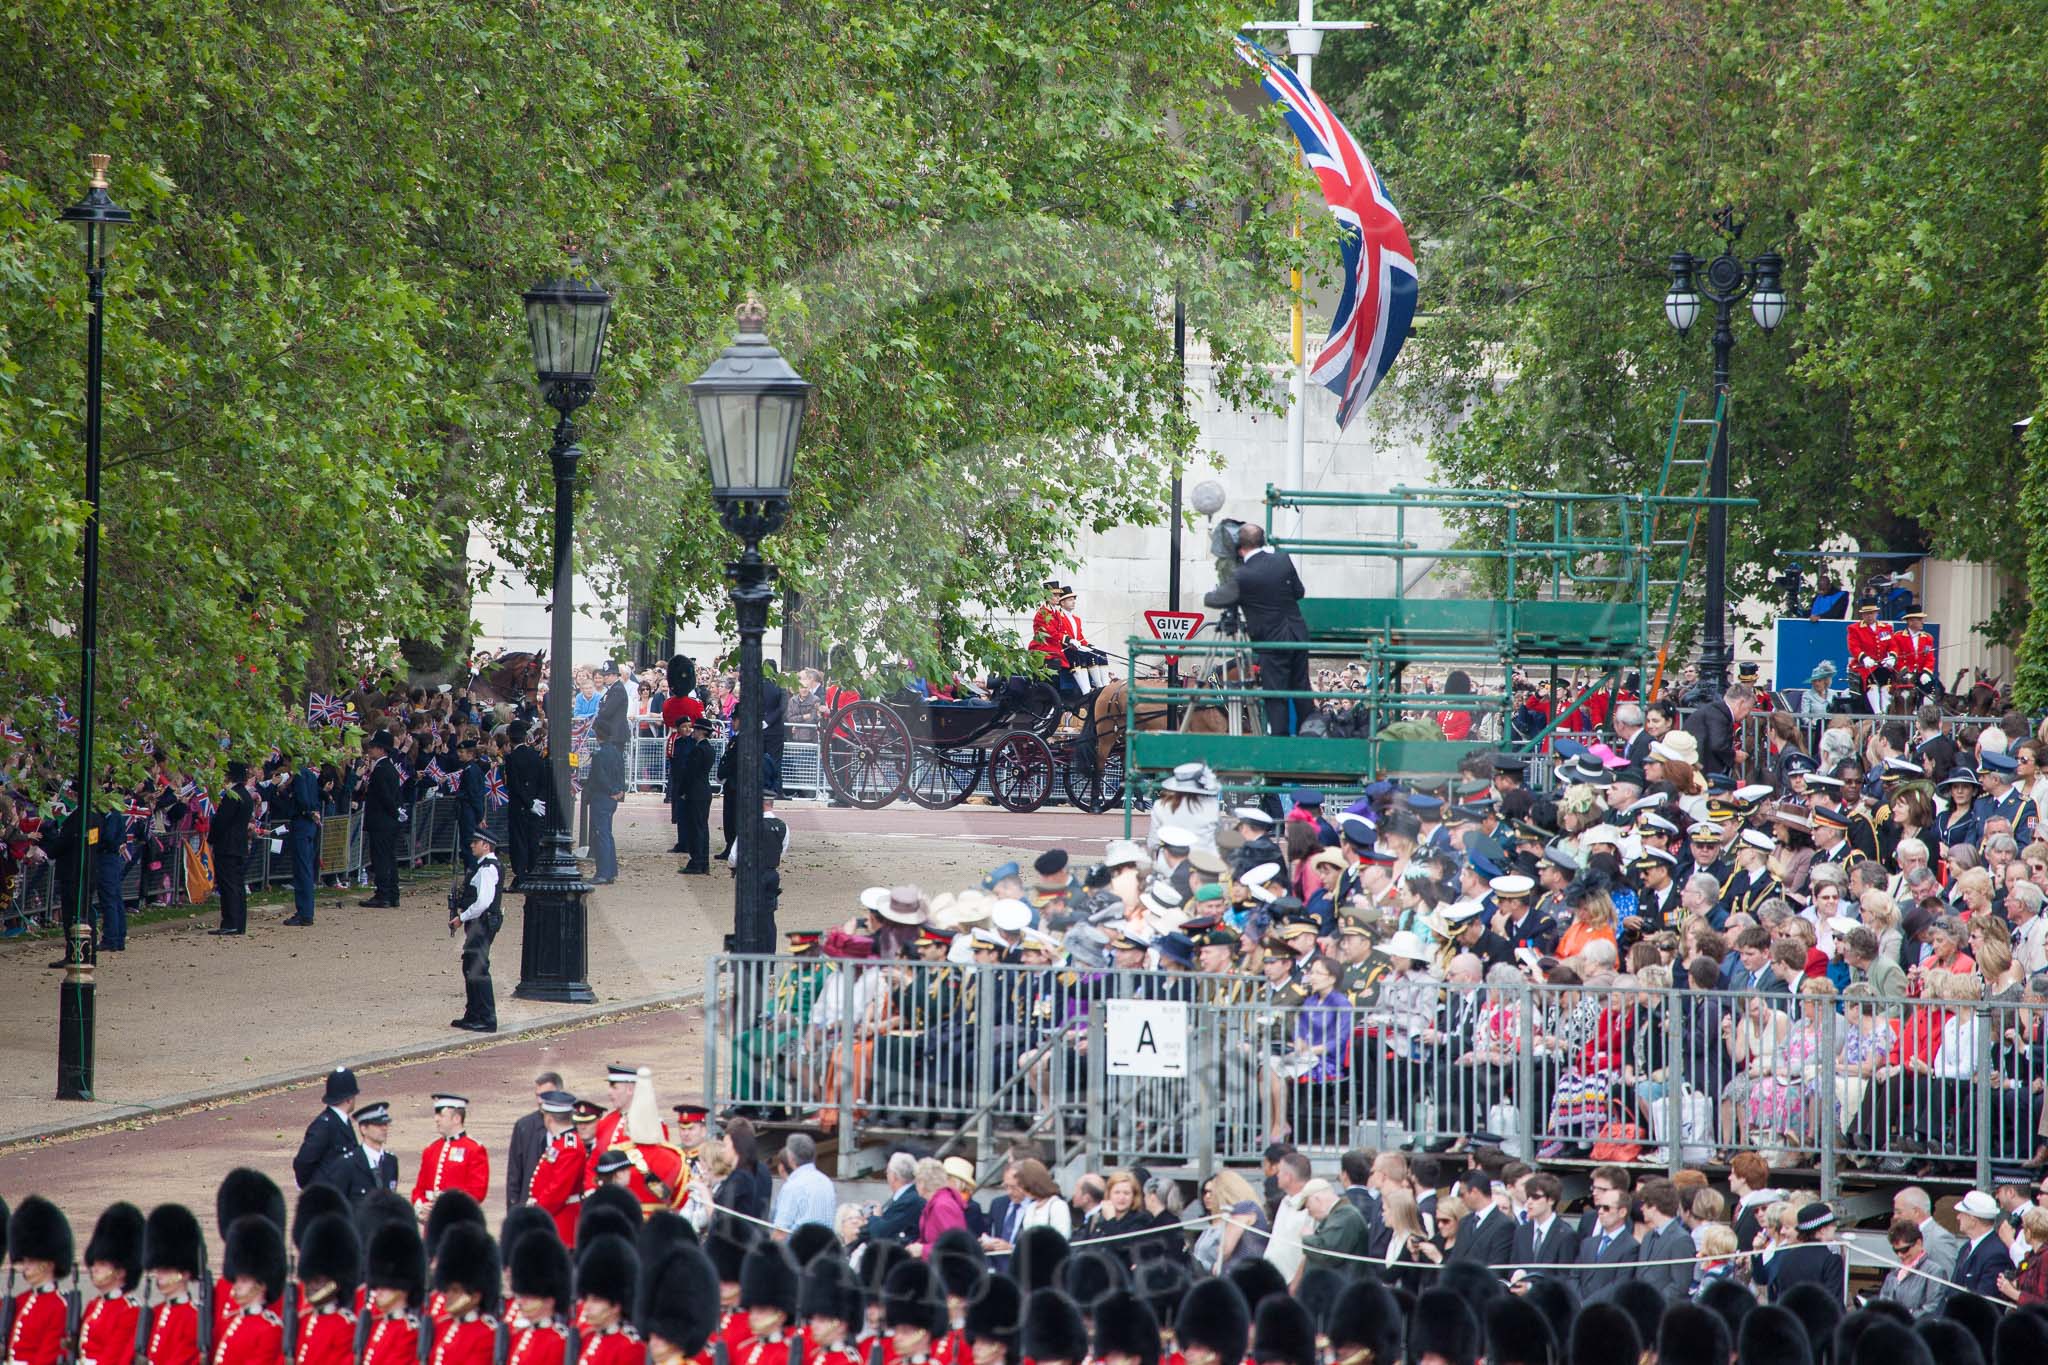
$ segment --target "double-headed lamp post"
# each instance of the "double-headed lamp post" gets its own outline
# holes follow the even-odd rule
[[[1777,252],[1764,252],[1746,263],[1733,251],[1744,227],[1731,210],[1725,208],[1715,219],[1727,240],[1723,253],[1709,262],[1682,250],[1670,256],[1670,284],[1663,304],[1667,320],[1683,338],[1698,318],[1702,296],[1716,307],[1713,337],[1715,395],[1723,404],[1729,392],[1730,359],[1734,345],[1732,322],[1735,306],[1748,296],[1753,320],[1767,334],[1777,327],[1788,305],[1781,283],[1782,259]],[[1709,696],[1718,698],[1727,686],[1730,656],[1726,616],[1727,499],[1729,491],[1728,411],[1724,405],[1712,452],[1709,477],[1708,541],[1704,633],[1700,674],[1702,687]],[[1696,276],[1704,275],[1704,290],[1696,287]]]
[[[552,626],[546,711],[551,779],[544,834],[536,864],[518,887],[526,894],[518,998],[587,1004],[596,998],[587,981],[587,913],[591,884],[585,881],[574,853],[569,826],[571,803],[570,765],[573,679],[573,522],[576,468],[581,455],[573,413],[594,395],[613,299],[608,292],[573,276],[541,283],[523,294],[535,372],[545,401],[558,412],[550,453],[554,483]]]
[[[712,490],[724,527],[743,541],[742,556],[726,566],[740,639],[740,695],[735,725],[738,864],[735,885],[735,923],[727,950],[742,953],[773,953],[778,942],[773,913],[766,898],[763,838],[762,639],[773,594],[774,567],[760,557],[760,540],[783,526],[801,423],[811,386],[798,376],[764,335],[766,308],[751,295],[737,310],[738,336],[690,387],[704,439]]]
[[[85,426],[85,490],[87,513],[83,529],[83,586],[77,787],[79,831],[74,892],[63,907],[65,926],[65,971],[60,985],[57,1099],[94,1099],[95,1048],[95,939],[91,914],[94,850],[93,782],[98,601],[104,275],[117,230],[133,223],[132,213],[114,204],[108,192],[109,156],[95,153],[87,159],[93,175],[85,198],[63,210],[60,218],[77,226],[84,254],[89,298]]]

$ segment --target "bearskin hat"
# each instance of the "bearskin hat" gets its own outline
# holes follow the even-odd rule
[[[1011,1273],[1026,1295],[1058,1284],[1060,1268],[1068,1257],[1070,1248],[1067,1239],[1050,1227],[1039,1225],[1026,1229],[1017,1239],[1011,1262]]]
[[[1554,1365],[1558,1358],[1556,1342],[1548,1321],[1540,1310],[1517,1296],[1505,1294],[1486,1304],[1484,1323],[1489,1365]]]
[[[1659,1328],[1658,1345],[1659,1365],[1727,1365],[1732,1353],[1731,1337],[1724,1319],[1718,1313],[1694,1303],[1680,1302],[1668,1307]]]
[[[267,1218],[282,1232],[287,1228],[286,1203],[282,1192],[270,1177],[252,1168],[239,1167],[229,1171],[218,1184],[216,1195],[216,1227],[223,1231],[244,1216],[255,1215]]]
[[[72,1230],[64,1214],[53,1203],[38,1195],[31,1195],[14,1211],[8,1227],[8,1250],[11,1261],[42,1260],[51,1262],[58,1277],[68,1276],[74,1268],[74,1239]]]
[[[179,1271],[194,1278],[201,1276],[204,1256],[204,1239],[197,1217],[189,1208],[180,1204],[169,1203],[156,1206],[147,1217],[144,1241],[144,1269],[149,1270],[165,1269]]]
[[[890,1241],[881,1241],[870,1244],[862,1257],[859,1272],[866,1300],[871,1304],[879,1304],[889,1275],[899,1265],[912,1258],[902,1244]]]
[[[1455,1293],[1439,1286],[1425,1291],[1419,1296],[1409,1326],[1405,1356],[1409,1360],[1420,1360],[1424,1354],[1432,1353],[1442,1356],[1453,1365],[1473,1365],[1481,1348],[1481,1327],[1466,1302]]]
[[[1093,1322],[1093,1355],[1098,1361],[1112,1354],[1126,1355],[1136,1359],[1143,1365],[1157,1365],[1161,1352],[1161,1337],[1159,1325],[1149,1306],[1143,1299],[1127,1290],[1111,1290],[1096,1301]]]
[[[719,1282],[710,1260],[700,1248],[687,1245],[672,1246],[664,1258],[646,1274],[634,1311],[634,1321],[643,1337],[659,1337],[676,1348],[685,1358],[700,1354],[716,1326],[720,1310]],[[591,1247],[593,1253],[610,1246],[610,1238]],[[622,1245],[618,1250],[630,1255],[630,1249]]]
[[[545,1211],[533,1205],[521,1205],[510,1212],[501,1224],[499,1238],[501,1248],[509,1265],[512,1251],[523,1238],[530,1234],[544,1234],[547,1239],[560,1244],[559,1234],[552,1217]]]
[[[1831,1358],[1835,1334],[1842,1320],[1845,1311],[1840,1299],[1817,1284],[1809,1282],[1795,1285],[1776,1301],[1799,1320],[1807,1335],[1810,1354],[1815,1362],[1826,1362]]]
[[[540,1236],[537,1229],[530,1234],[504,1242],[509,1249],[506,1256],[512,1293],[518,1297],[553,1299],[559,1309],[566,1309],[573,1301],[573,1273],[567,1250],[556,1235]]]
[[[1995,1352],[1995,1340],[2000,1318],[2007,1315],[1988,1299],[1966,1294],[1951,1294],[1943,1303],[1942,1316],[1956,1322],[1969,1331],[1976,1340],[1986,1363],[1991,1360]]]
[[[832,1251],[840,1245],[833,1229],[824,1224],[812,1222],[799,1225],[790,1235],[786,1245],[799,1266],[806,1266],[820,1255]],[[942,1234],[941,1243],[947,1234]],[[975,1250],[980,1253],[977,1244]]]
[[[223,1275],[231,1281],[246,1277],[264,1284],[266,1302],[282,1296],[286,1281],[287,1259],[282,1226],[265,1215],[249,1214],[238,1219],[226,1229]]]
[[[622,1311],[635,1304],[635,1287],[639,1274],[639,1260],[632,1242],[608,1233],[579,1247],[576,1263],[576,1292],[579,1297],[595,1297],[619,1306]],[[715,1291],[711,1297],[713,1304],[720,1298]]]
[[[446,1228],[433,1261],[435,1288],[445,1292],[454,1285],[477,1295],[480,1310],[486,1313],[495,1312],[502,1284],[502,1272],[497,1244],[485,1229],[462,1221]]]
[[[1384,1285],[1373,1279],[1356,1279],[1346,1286],[1333,1305],[1324,1334],[1341,1355],[1352,1349],[1363,1348],[1371,1351],[1374,1361],[1391,1362],[1399,1359],[1403,1348],[1404,1320],[1399,1306]]]
[[[666,672],[669,695],[679,697],[695,689],[697,682],[696,668],[692,659],[679,653],[669,659]]]
[[[781,1244],[762,1241],[749,1250],[741,1269],[739,1305],[742,1309],[764,1308],[778,1310],[791,1320],[795,1320],[799,1302],[799,1272],[793,1260]]]
[[[1575,1288],[1563,1279],[1548,1275],[1540,1275],[1526,1281],[1527,1286],[1521,1297],[1541,1312],[1549,1325],[1561,1356],[1569,1341],[1572,1324],[1579,1310],[1580,1300]]]
[[[973,1235],[964,1228],[949,1228],[933,1241],[928,1260],[938,1276],[945,1294],[950,1298],[968,1298],[986,1273],[985,1257]]]
[[[1190,1287],[1183,1298],[1174,1321],[1176,1343],[1184,1351],[1190,1346],[1205,1347],[1218,1357],[1219,1365],[1238,1365],[1249,1345],[1250,1312],[1243,1295],[1232,1280],[1211,1277],[1200,1280]]]
[[[1874,1301],[1846,1314],[1837,1327],[1832,1347],[1832,1359],[1844,1365],[1855,1358],[1857,1344],[1863,1334],[1878,1322],[1891,1320],[1909,1328],[1913,1317],[1899,1305],[1890,1301]],[[1691,1365],[1691,1362],[1681,1361],[1676,1365]]]
[[[628,1223],[636,1228],[642,1219],[643,1211],[640,1201],[627,1189],[616,1184],[604,1183],[590,1191],[583,1201],[583,1214],[587,1215],[592,1210],[598,1208],[614,1209],[627,1219]]]
[[[1897,1301],[1879,1299],[1870,1301],[1857,1310],[1867,1316],[1873,1315],[1885,1317],[1903,1326],[1911,1327],[1917,1315]]]
[[[1933,1358],[1945,1365],[1988,1365],[1974,1335],[1960,1323],[1946,1317],[1919,1317],[1913,1328]]]
[[[1179,1261],[1155,1258],[1139,1262],[1134,1275],[1134,1288],[1145,1300],[1164,1331],[1171,1331],[1189,1286],[1189,1274]]]
[[[1024,1296],[1014,1281],[1002,1276],[989,1276],[969,1300],[963,1323],[963,1334],[968,1341],[985,1340],[1001,1343],[1005,1347],[1007,1360],[1016,1360],[1024,1301]]]
[[[377,1229],[390,1223],[403,1223],[418,1233],[418,1217],[410,1202],[394,1190],[381,1188],[373,1190],[354,1208],[353,1213],[359,1238],[366,1249]],[[541,1215],[552,1226],[552,1220],[538,1209],[522,1206],[513,1216],[522,1211]]]
[[[1745,1319],[1758,1305],[1756,1299],[1748,1289],[1727,1279],[1709,1281],[1700,1292],[1698,1302],[1721,1316],[1728,1328],[1731,1340],[1737,1339]]]
[[[1612,1303],[1597,1301],[1584,1305],[1573,1324],[1568,1344],[1569,1365],[1638,1365],[1643,1349],[1635,1321],[1626,1311]]]
[[[344,1302],[350,1301],[362,1279],[362,1247],[352,1220],[344,1214],[324,1214],[298,1230],[298,1278],[303,1285],[319,1280],[331,1281],[337,1288],[339,1298]]]
[[[1246,1257],[1229,1266],[1224,1275],[1240,1290],[1251,1313],[1255,1319],[1258,1306],[1270,1295],[1287,1293],[1286,1280],[1272,1263],[1262,1257]]]
[[[1758,1306],[1747,1315],[1737,1336],[1737,1365],[1812,1365],[1812,1351],[1805,1327],[1795,1315],[1778,1305]]]
[[[1100,1251],[1082,1250],[1069,1257],[1062,1267],[1059,1279],[1060,1286],[1080,1307],[1085,1317],[1092,1315],[1095,1302],[1109,1292],[1125,1288],[1127,1273],[1123,1263]]]
[[[1081,1365],[1088,1357],[1089,1341],[1079,1308],[1062,1290],[1042,1288],[1031,1292],[1024,1302],[1019,1335],[1018,1353],[1029,1360],[1048,1364]]]
[[[950,1327],[948,1308],[936,1277],[928,1266],[920,1261],[909,1259],[899,1264],[889,1272],[883,1291],[884,1322],[889,1328],[904,1327],[918,1328],[928,1332],[935,1338],[944,1336]]]
[[[486,1215],[475,1199],[464,1191],[449,1188],[437,1196],[428,1213],[423,1233],[425,1249],[430,1262],[438,1262],[442,1244],[447,1234],[455,1225],[467,1225],[488,1231]]]
[[[586,1209],[577,1219],[575,1237],[576,1247],[579,1252],[597,1238],[603,1236],[612,1236],[636,1245],[641,1225],[637,1218],[629,1219],[612,1207],[601,1205],[593,1209]]]
[[[1316,1338],[1316,1330],[1307,1310],[1297,1301],[1283,1293],[1268,1296],[1258,1304],[1253,1316],[1251,1359],[1264,1365],[1317,1365],[1320,1358]]]
[[[367,1241],[365,1284],[372,1289],[391,1289],[404,1293],[413,1307],[423,1309],[426,1289],[426,1263],[424,1245],[414,1220],[385,1222],[375,1228]]]
[[[749,1225],[730,1219],[722,1218],[713,1223],[703,1245],[721,1284],[737,1284],[740,1280],[743,1263],[754,1239]]]
[[[1622,1281],[1614,1286],[1607,1300],[1627,1313],[1636,1327],[1638,1340],[1646,1351],[1654,1349],[1665,1307],[1663,1295],[1647,1282],[1639,1280]]]
[[[2019,1309],[2006,1314],[1998,1327],[1995,1338],[1994,1365],[2034,1365],[2048,1359],[2048,1317],[2033,1309]]]
[[[678,1246],[700,1247],[696,1229],[686,1218],[670,1210],[657,1210],[641,1224],[636,1246],[642,1265],[653,1265],[665,1259],[669,1251]]]
[[[1491,1300],[1507,1293],[1505,1286],[1496,1274],[1482,1263],[1467,1261],[1459,1261],[1444,1264],[1434,1286],[1450,1290],[1464,1300],[1477,1318]]]
[[[803,1270],[799,1298],[801,1314],[805,1319],[816,1317],[840,1321],[856,1331],[864,1324],[864,1297],[858,1277],[845,1260],[833,1255],[819,1255]],[[973,1322],[972,1309],[970,1305],[969,1324]]]
[[[146,1233],[146,1218],[137,1207],[127,1202],[115,1202],[102,1212],[89,1239],[84,1258],[86,1266],[102,1262],[118,1265],[123,1273],[122,1283],[124,1291],[133,1291],[141,1275]]]
[[[353,1218],[353,1210],[347,1197],[337,1188],[324,1182],[316,1182],[301,1191],[293,1211],[290,1229],[290,1238],[294,1252],[302,1254],[303,1241],[311,1224],[320,1217],[336,1215]]]
[[[1913,1329],[1886,1318],[1869,1326],[1857,1340],[1853,1362],[1838,1362],[1838,1365],[1934,1365],[1934,1358],[1925,1342]]]
[[[1327,1337],[1327,1325],[1336,1299],[1344,1287],[1345,1278],[1327,1266],[1313,1266],[1303,1271],[1294,1295],[1305,1308],[1320,1337]]]

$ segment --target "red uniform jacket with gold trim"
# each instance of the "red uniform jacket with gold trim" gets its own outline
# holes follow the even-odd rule
[[[546,1321],[515,1328],[511,1335],[506,1365],[563,1365],[566,1356],[567,1328],[557,1319],[551,1318]]]
[[[452,1138],[438,1139],[427,1147],[422,1154],[411,1199],[423,1216],[441,1191],[459,1188],[483,1204],[489,1187],[489,1157],[483,1145],[464,1133]]]
[[[266,1307],[259,1311],[237,1311],[229,1317],[214,1350],[213,1365],[277,1365],[283,1358],[284,1333],[282,1319]]]
[[[586,1154],[572,1129],[552,1138],[534,1174],[529,1196],[535,1204],[553,1217],[559,1235],[565,1246],[574,1246],[577,1221],[580,1214]]]
[[[80,1316],[78,1365],[132,1365],[140,1313],[139,1303],[124,1294],[118,1292],[95,1297]]]
[[[493,1365],[497,1338],[497,1324],[494,1319],[473,1311],[458,1320],[450,1321],[438,1330],[430,1365]]]
[[[421,1319],[411,1311],[401,1314],[378,1315],[373,1319],[364,1350],[362,1365],[418,1365]]]
[[[646,1344],[635,1329],[628,1325],[617,1325],[604,1331],[593,1333],[583,1338],[577,1365],[642,1365],[648,1356]]]
[[[10,1365],[56,1365],[66,1352],[69,1323],[65,1296],[52,1286],[46,1285],[15,1295],[12,1324],[8,1338],[7,1358]]]
[[[197,1304],[187,1295],[161,1303],[152,1309],[152,1322],[145,1350],[148,1365],[201,1365],[198,1333],[200,1318]]]
[[[353,1365],[356,1315],[345,1307],[330,1305],[303,1314],[300,1319],[293,1365]]]

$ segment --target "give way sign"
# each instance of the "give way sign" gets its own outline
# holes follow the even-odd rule
[[[1191,638],[1205,620],[1204,613],[1198,612],[1149,609],[1142,614],[1154,638],[1169,642],[1181,642]],[[1166,662],[1170,665],[1178,662],[1178,655],[1167,655]]]

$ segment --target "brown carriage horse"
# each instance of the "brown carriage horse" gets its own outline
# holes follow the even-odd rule
[[[1085,699],[1083,739],[1092,736],[1098,771],[1123,747],[1132,718],[1129,713],[1127,680],[1115,679]],[[1190,701],[1183,704],[1181,732],[1223,735],[1229,731],[1227,701]],[[1135,714],[1136,729],[1147,732],[1163,732],[1168,728],[1169,711],[1165,703],[1139,705]],[[1237,660],[1231,660],[1199,679],[1197,686],[1237,685],[1250,680],[1243,678]]]

